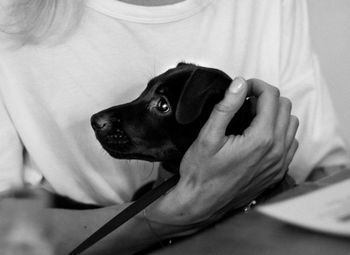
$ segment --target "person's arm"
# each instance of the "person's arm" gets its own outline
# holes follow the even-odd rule
[[[192,227],[184,226],[174,226],[164,223],[157,225],[153,225],[151,230],[149,224],[143,213],[140,213],[125,223],[119,228],[85,251],[84,254],[133,254],[161,241],[157,238],[165,239],[178,235],[185,234],[189,230],[196,231]],[[54,234],[53,238],[56,249],[58,255],[66,255],[100,227],[129,205],[129,203],[112,206],[99,209],[89,210],[76,210],[48,209],[47,216],[51,221],[51,229]]]
[[[341,135],[338,119],[336,118],[334,109],[327,86],[321,74],[319,62],[312,48],[310,37],[308,19],[307,0],[284,0],[282,6],[282,26],[281,33],[280,86],[281,94],[291,99],[293,103],[293,113],[300,119],[300,125],[297,137],[300,142],[299,148],[291,164],[290,169],[292,176],[299,182],[304,180],[314,168],[345,165],[349,165],[349,155],[345,141]],[[337,166],[328,169],[336,170]]]

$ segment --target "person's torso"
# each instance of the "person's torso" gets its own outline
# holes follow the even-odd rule
[[[6,81],[0,86],[4,101],[26,150],[25,165],[25,175],[28,181],[34,183],[45,179],[56,192],[82,201],[109,204],[128,200],[136,188],[155,176],[157,169],[157,164],[141,161],[129,161],[113,159],[103,150],[95,138],[90,123],[91,115],[105,108],[130,101],[138,96],[152,77],[183,61],[221,69],[233,78],[238,75],[247,78],[257,77],[275,85],[279,85],[280,31],[281,18],[280,1],[229,0],[203,1],[193,0],[181,2],[173,6],[153,7],[137,7],[111,0],[106,1],[90,0],[79,29],[63,43],[53,46],[26,46],[15,51],[6,51],[0,63],[1,75]]]

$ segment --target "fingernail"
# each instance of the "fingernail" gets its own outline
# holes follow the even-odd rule
[[[236,77],[232,82],[229,88],[229,91],[232,93],[236,94],[240,93],[243,89],[245,82],[243,78],[241,77]]]

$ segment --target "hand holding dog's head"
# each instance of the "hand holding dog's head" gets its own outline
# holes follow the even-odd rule
[[[208,118],[214,105],[223,98],[226,90],[233,80],[224,73],[216,69],[202,67],[190,64],[180,63],[179,65],[152,79],[143,93],[132,102],[107,109],[96,114],[92,117],[91,121],[97,137],[102,145],[112,157],[130,159],[143,159],[151,161],[163,161],[180,159],[198,134],[201,128]],[[242,133],[252,119],[250,108],[246,106],[242,108],[228,127],[228,133]]]

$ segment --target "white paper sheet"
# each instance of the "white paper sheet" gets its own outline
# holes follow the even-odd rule
[[[350,179],[349,179],[313,192],[287,200],[267,205],[263,205],[256,208],[258,211],[273,217],[292,224],[318,231],[341,235],[350,236]]]

